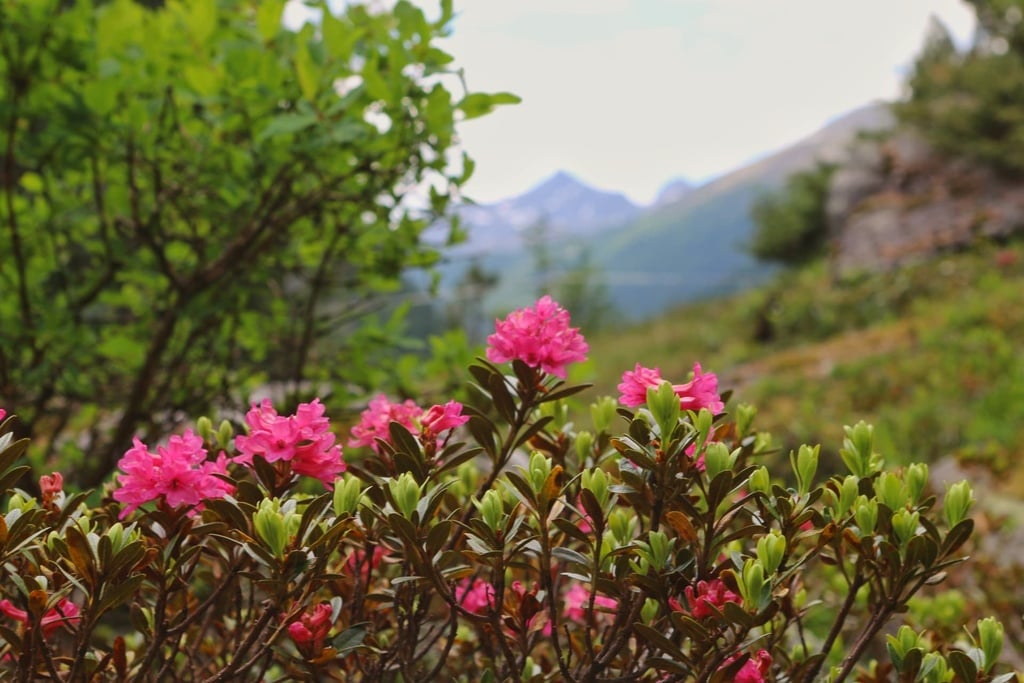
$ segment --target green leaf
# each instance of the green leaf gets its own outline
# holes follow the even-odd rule
[[[503,92],[494,94],[478,93],[467,94],[455,107],[462,111],[466,120],[476,118],[490,113],[496,106],[517,104],[521,102],[521,98],[510,93]]]
[[[318,118],[316,114],[310,113],[305,114],[285,114],[275,117],[261,132],[257,137],[257,141],[262,141],[266,139],[281,135],[295,133],[306,129],[313,125],[317,122]]]
[[[256,20],[257,30],[262,40],[268,41],[275,37],[281,29],[283,12],[285,5],[285,0],[261,0],[257,3]]]

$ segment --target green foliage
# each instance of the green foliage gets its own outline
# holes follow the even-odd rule
[[[843,447],[849,471],[829,478],[817,472],[818,448],[801,447],[782,477],[799,482],[788,488],[761,467],[767,443],[752,427],[753,408],[739,405],[735,423],[726,412],[682,410],[679,397],[668,383],[649,388],[647,404],[596,421],[589,433],[564,420],[567,399],[585,391],[516,358],[504,367],[479,359],[469,368],[476,391],[473,405],[452,406],[469,421],[448,424],[444,439],[426,423],[394,423],[362,454],[346,453],[348,471],[331,478],[310,470],[311,440],[340,459],[325,418],[291,416],[307,428],[286,435],[275,427],[254,424],[244,440],[200,417],[201,436],[161,449],[162,462],[218,471],[215,497],[176,468],[128,468],[95,504],[63,490],[59,474],[42,478],[40,497],[15,489],[27,440],[13,439],[14,416],[0,422],[0,674],[11,680],[393,681],[482,680],[567,681],[849,681],[894,668],[899,680],[935,683],[1007,683],[1014,678],[1001,654],[1011,636],[994,617],[979,618],[961,634],[917,633],[905,616],[923,590],[943,583],[965,560],[975,523],[968,515],[974,495],[966,480],[951,487],[941,505],[929,491],[927,466],[887,469],[869,425],[848,426]],[[955,607],[942,618],[966,627]],[[310,484],[332,486],[333,492],[308,493]],[[600,399],[593,414],[606,413],[609,399]]]
[[[977,160],[1007,174],[1017,176],[1024,172],[1024,25],[1021,20],[1024,4],[1021,0],[971,0],[982,30],[978,41],[969,52],[962,54],[955,50],[947,32],[939,26],[929,36],[908,82],[910,92],[906,100],[893,108],[900,120],[920,130],[931,143],[944,152]]]
[[[791,265],[803,263],[823,255],[828,240],[828,224],[825,210],[830,181],[835,168],[834,164],[819,162],[813,169],[796,173],[788,178],[784,187],[780,192],[762,197],[753,204],[751,212],[755,227],[749,249],[754,256],[761,260]]]
[[[448,160],[458,118],[479,116],[514,96],[451,92],[441,79],[454,59],[435,44],[453,18],[450,2],[433,22],[409,1],[383,13],[355,4],[293,32],[280,25],[284,2],[170,1],[153,10],[126,0],[102,3],[53,1],[0,3],[0,392],[0,404],[17,405],[42,458],[77,456],[76,478],[86,485],[100,481],[136,432],[152,437],[170,430],[188,412],[242,399],[257,384],[272,382],[297,393],[332,380],[337,400],[379,381],[395,351],[365,322],[379,292],[396,289],[403,268],[433,264],[438,255],[419,242],[421,231],[447,209],[449,198],[471,169],[451,171]],[[430,206],[421,210],[403,199],[410,188],[431,185]]]

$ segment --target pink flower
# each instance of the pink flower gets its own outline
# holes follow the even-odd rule
[[[479,578],[474,579],[471,584],[467,577],[456,587],[454,595],[456,601],[468,611],[475,614],[482,614],[495,606],[495,597],[493,585]]]
[[[41,475],[39,484],[42,497],[42,502],[43,506],[48,508],[54,505],[55,501],[59,500],[63,493],[63,477],[58,471],[51,475]]]
[[[592,592],[580,584],[574,583],[566,592],[563,598],[565,609],[565,616],[569,619],[583,624],[586,618],[586,612]],[[618,605],[617,600],[604,596],[598,595],[594,597],[595,615],[599,608],[614,610]]]
[[[701,472],[704,472],[706,468],[705,461],[705,456],[702,452],[696,459],[695,465],[697,470]],[[696,451],[696,443],[687,446],[684,452],[689,458],[693,459]]]
[[[463,404],[453,400],[443,405],[435,405],[419,418],[422,438],[425,443],[437,438],[443,432],[465,424],[469,419],[469,415],[462,415]]]
[[[235,458],[235,462],[252,467],[252,456],[258,455],[269,463],[280,461],[290,462],[292,472],[320,479],[326,486],[331,486],[338,475],[346,470],[340,446],[335,444],[335,435],[330,432],[329,421],[324,415],[325,407],[316,399],[309,403],[300,404],[294,415],[284,417],[277,414],[269,399],[264,399],[259,406],[253,405],[246,415],[246,422],[249,427],[249,434],[236,436],[235,444],[240,454]]]
[[[770,653],[762,648],[753,656],[747,660],[735,675],[734,683],[764,683],[766,675],[769,673],[772,660]],[[738,653],[725,661],[720,669],[725,667],[738,659],[741,655]]]
[[[63,624],[76,624],[80,618],[79,608],[67,599],[63,598],[58,601],[56,606],[48,610],[42,617],[40,627],[44,637],[48,638]],[[0,612],[13,619],[22,623],[27,627],[31,624],[28,613],[15,607],[9,600],[3,599],[0,603]]]
[[[6,410],[2,408],[0,408],[0,421],[3,421],[7,414]]]
[[[727,602],[739,603],[741,600],[740,596],[728,589],[723,580],[717,578],[710,581],[698,581],[696,594],[691,586],[686,586],[685,593],[691,608],[691,614],[696,620],[715,615],[713,607],[720,611]]]
[[[133,441],[134,445],[119,461],[118,466],[124,473],[117,476],[120,488],[113,492],[114,499],[128,505],[119,515],[122,519],[143,504],[162,498],[169,507],[187,505],[199,510],[202,500],[221,496],[234,492],[234,487],[215,475],[227,475],[227,458],[222,452],[215,462],[207,460],[207,452],[203,447],[203,440],[189,429],[184,435],[171,437],[166,447],[160,446],[156,454],[149,452],[147,446],[136,437]]]
[[[662,381],[659,369],[655,368],[647,368],[637,363],[634,370],[623,372],[622,381],[617,387],[620,393],[619,403],[630,408],[646,404],[646,393],[648,388],[657,387]]]
[[[495,333],[488,337],[487,359],[495,363],[502,363],[517,359],[532,367],[562,378],[566,378],[566,367],[569,363],[586,360],[588,346],[577,328],[570,328],[570,315],[547,295],[537,301],[533,308],[522,308],[511,313],[502,321],[496,321]]]
[[[694,363],[694,378],[689,383],[678,385],[673,385],[674,392],[680,397],[680,405],[683,410],[699,411],[704,407],[714,414],[723,411],[724,405],[718,392],[718,383],[717,376],[713,373],[703,373],[699,363]]]
[[[390,422],[397,422],[411,431],[416,429],[416,420],[423,414],[423,410],[411,400],[407,400],[402,403],[391,403],[384,394],[379,394],[370,401],[367,409],[362,412],[360,422],[351,429],[351,437],[347,445],[354,447],[366,446],[372,449],[379,454],[379,447],[376,440],[380,439],[387,443],[391,443],[390,428]]]
[[[289,624],[288,631],[290,637],[304,655],[311,658],[318,655],[323,651],[325,642],[332,625],[332,606],[327,603],[321,603],[315,606],[312,614],[306,613],[302,615],[300,619]]]
[[[694,378],[686,384],[673,384],[673,391],[680,399],[680,407],[684,410],[691,410],[696,412],[705,407],[713,413],[722,412],[724,405],[717,390],[718,382],[715,373],[704,373],[699,363],[694,363]],[[622,381],[617,387],[620,393],[619,403],[628,407],[636,407],[646,403],[646,393],[649,388],[656,387],[663,381],[657,368],[647,368],[637,363],[634,370],[623,372]]]

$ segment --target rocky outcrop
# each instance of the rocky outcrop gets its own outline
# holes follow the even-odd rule
[[[860,140],[851,147],[845,160],[833,176],[827,208],[833,251],[834,271],[840,276],[866,270],[873,271],[887,269],[929,256],[941,250],[965,247],[980,238],[1004,238],[1024,228],[1024,182],[1006,179],[986,168],[967,161],[950,159],[937,153],[916,133],[901,130],[885,140]]]

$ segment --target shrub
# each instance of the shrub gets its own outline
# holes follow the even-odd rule
[[[819,162],[813,169],[796,173],[787,178],[784,189],[777,193],[763,196],[754,203],[751,214],[756,226],[749,250],[757,259],[791,265],[798,265],[822,256],[827,245],[828,230],[826,206],[831,178],[836,166],[832,164]]]
[[[757,461],[769,451],[769,439],[753,430],[754,409],[729,405],[713,374],[696,366],[691,381],[672,384],[641,364],[623,374],[620,401],[605,397],[592,404],[593,431],[579,430],[567,420],[566,400],[587,388],[564,380],[569,365],[586,357],[588,346],[560,306],[546,298],[498,323],[487,353],[469,368],[478,400],[427,407],[375,398],[343,454],[319,402],[303,404],[293,416],[278,415],[268,401],[250,408],[244,434],[206,419],[154,451],[140,440],[120,461],[121,473],[96,496],[64,491],[60,474],[41,478],[39,499],[15,489],[0,520],[1,670],[16,680],[372,680],[683,681],[847,680],[886,627],[926,585],[940,583],[970,537],[972,492],[966,481],[949,487],[940,506],[929,490],[927,465],[885,470],[868,425],[848,426],[841,454],[849,473],[817,480],[819,449],[806,446],[791,454],[783,486]],[[994,619],[981,619],[967,643],[939,642],[904,625],[884,639],[891,663],[874,665],[874,680],[883,680],[891,666],[902,681],[1009,681],[999,660],[1003,629]],[[8,490],[27,469],[17,463],[28,442],[12,439],[13,416],[0,425],[0,489]]]

